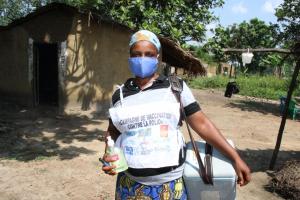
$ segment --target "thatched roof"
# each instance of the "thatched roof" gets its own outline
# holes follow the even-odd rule
[[[179,44],[178,44],[172,40],[165,37],[159,37],[160,41],[162,45],[162,52],[163,58],[162,56],[162,61],[165,62],[170,65],[173,66],[186,69],[187,70],[193,74],[206,75],[206,70],[200,59],[199,59],[195,57],[190,53],[182,49]]]
[[[179,68],[183,68],[187,70],[193,74],[206,75],[206,70],[204,66],[199,59],[198,59],[191,54],[185,51],[175,42],[165,37],[159,36],[160,41],[162,45],[162,61],[168,64]],[[105,19],[96,13],[89,13],[68,5],[60,3],[52,3],[40,8],[24,17],[16,20],[6,26],[0,26],[0,30],[6,30],[30,20],[44,13],[54,10],[59,10],[61,9],[65,11],[73,12],[78,12],[87,16],[92,14],[92,20],[104,22],[112,24],[121,28],[124,28],[132,33],[136,31],[124,25],[114,21],[107,19]]]

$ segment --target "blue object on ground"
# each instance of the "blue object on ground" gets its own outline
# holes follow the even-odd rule
[[[294,121],[296,119],[296,115],[299,114],[300,114],[300,105],[299,107],[294,99],[291,99],[289,104],[288,111],[289,116],[291,116]],[[282,116],[285,107],[286,97],[282,97],[284,96],[280,97],[280,113]]]

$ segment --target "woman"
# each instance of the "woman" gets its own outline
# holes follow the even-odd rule
[[[182,178],[185,157],[184,154],[184,141],[182,135],[179,130],[180,119],[179,104],[174,94],[172,93],[168,78],[157,74],[157,66],[160,48],[160,43],[156,35],[150,31],[142,30],[132,35],[129,46],[130,50],[129,67],[135,77],[127,80],[113,95],[112,100],[113,107],[110,110],[110,117],[108,130],[108,134],[116,141],[116,145],[123,149],[129,167],[127,171],[118,174],[116,190],[116,199],[187,199],[186,191]],[[196,133],[232,160],[235,169],[238,176],[238,183],[242,186],[247,184],[250,180],[250,171],[248,167],[240,157],[234,148],[232,148],[214,125],[203,113],[187,85],[183,82],[183,90],[181,94],[181,99],[187,119],[187,121]],[[115,175],[114,166],[103,166],[103,171],[111,175]],[[105,154],[102,158],[108,162],[114,161],[114,158]]]

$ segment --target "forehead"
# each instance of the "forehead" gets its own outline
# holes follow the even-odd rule
[[[158,53],[156,48],[155,45],[150,42],[145,40],[140,40],[142,41],[139,41],[133,44],[131,48],[130,47],[130,51],[153,51],[157,53]]]

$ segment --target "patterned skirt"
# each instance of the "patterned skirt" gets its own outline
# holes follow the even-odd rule
[[[118,175],[116,189],[116,195],[115,199],[118,200],[186,200],[187,196],[186,189],[182,178],[177,179],[160,185],[154,185],[152,186],[144,185],[133,180],[123,173],[119,173]]]

